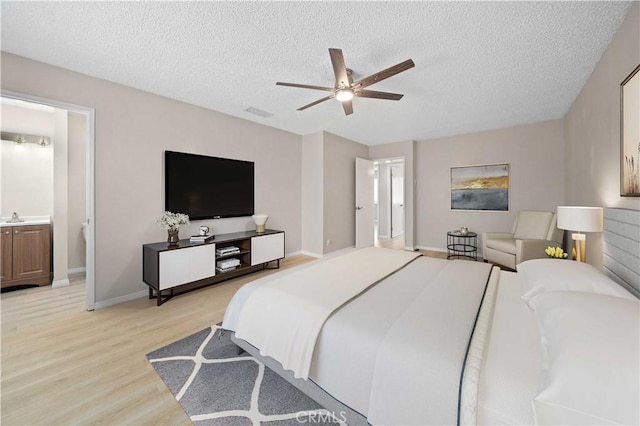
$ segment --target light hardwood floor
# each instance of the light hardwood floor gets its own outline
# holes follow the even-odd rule
[[[1,352],[1,425],[134,424],[191,424],[189,419],[146,359],[147,353],[221,321],[228,302],[241,285],[274,271],[262,271],[251,275],[178,296],[158,308],[155,301],[143,298],[92,312],[86,311],[84,281],[77,281],[67,287],[58,288],[44,287],[2,294],[0,306],[2,323]],[[281,260],[281,270],[313,260],[302,255]]]
[[[176,297],[158,308],[153,300],[143,298],[92,312],[85,311],[85,289],[83,280],[73,280],[71,286],[59,288],[43,287],[2,294],[0,303],[2,324],[0,386],[1,425],[132,424],[191,424],[189,419],[146,359],[147,353],[221,321],[228,302],[240,286],[274,271],[263,271],[258,273],[212,286]],[[281,269],[291,268],[314,259],[299,254],[281,261]],[[423,252],[439,258],[443,253]]]

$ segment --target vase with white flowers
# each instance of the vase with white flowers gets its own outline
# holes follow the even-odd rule
[[[168,244],[177,244],[179,241],[179,230],[180,226],[189,224],[189,216],[185,214],[180,213],[176,213],[165,211],[162,215],[157,221],[157,222],[163,229],[167,229],[168,233]]]

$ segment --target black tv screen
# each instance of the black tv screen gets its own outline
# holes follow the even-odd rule
[[[249,216],[254,214],[254,162],[236,160],[169,151],[165,151],[165,210],[177,213],[187,214],[191,220],[232,217]]]

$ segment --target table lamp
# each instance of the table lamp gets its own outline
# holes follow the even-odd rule
[[[573,245],[576,251],[576,261],[582,262],[586,262],[586,236],[583,232],[603,232],[603,209],[599,207],[565,206],[558,206],[557,211],[557,227],[560,229],[575,231],[572,235]]]

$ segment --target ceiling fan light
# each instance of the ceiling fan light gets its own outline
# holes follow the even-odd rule
[[[354,93],[352,89],[340,89],[336,91],[336,99],[341,102],[349,101],[353,99],[354,95]]]

